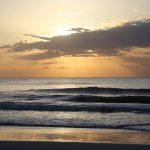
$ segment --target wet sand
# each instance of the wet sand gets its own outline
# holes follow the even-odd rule
[[[0,150],[13,150],[11,149],[20,150],[31,150],[29,149],[35,150],[33,149],[40,150],[46,150],[50,149],[55,150],[81,150],[79,149],[85,150],[83,149],[90,150],[99,150],[97,149],[106,150],[124,150],[128,149],[128,150],[132,149],[137,150],[149,150],[150,148],[150,133],[148,132],[133,131],[125,130],[102,129],[92,129],[70,128],[64,128],[42,127],[27,127],[7,126],[0,126]]]

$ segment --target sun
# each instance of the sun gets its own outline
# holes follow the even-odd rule
[[[60,36],[58,35],[62,36],[69,35],[71,34],[71,30],[70,32],[68,27],[60,27],[56,30],[55,35]]]

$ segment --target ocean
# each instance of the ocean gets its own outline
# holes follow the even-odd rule
[[[16,79],[6,78],[0,78],[0,125],[5,126],[20,126],[55,127],[80,128],[117,129],[144,131],[150,131],[150,78],[35,78],[20,78]]]

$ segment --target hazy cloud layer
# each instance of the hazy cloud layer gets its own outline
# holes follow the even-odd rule
[[[0,46],[0,49],[10,48],[12,46],[8,45],[3,45],[5,46]]]
[[[149,20],[145,20],[126,23],[124,25],[112,28],[110,28],[106,30],[94,30],[96,31],[83,30],[83,28],[74,28],[74,30],[78,30],[78,33],[70,34],[72,35],[62,36],[56,36],[51,38],[47,38],[34,35],[29,35],[31,36],[39,38],[46,40],[47,41],[32,42],[34,43],[19,42],[11,46],[12,51],[18,52],[23,51],[37,49],[41,50],[44,53],[32,54],[24,56],[22,57],[26,59],[36,60],[53,58],[63,56],[69,55],[74,56],[78,56],[82,55],[89,56],[93,56],[93,54],[109,56],[114,56],[119,55],[126,51],[132,50],[133,47],[139,47],[143,48],[150,47],[150,18]]]
[[[46,40],[50,40],[50,38],[48,37],[39,36],[32,34],[24,34],[24,36],[28,36],[41,39]]]
[[[150,57],[146,56],[148,57],[138,56],[140,57],[126,56],[121,59],[125,62],[122,64],[122,68],[123,67],[129,68],[128,69],[133,71],[137,73],[138,75],[145,76],[150,76],[150,68],[149,70],[150,64]]]

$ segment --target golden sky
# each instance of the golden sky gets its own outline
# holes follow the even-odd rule
[[[148,0],[97,0],[60,0],[0,0],[0,20],[0,77],[135,77],[150,76],[150,13],[150,1]]]

